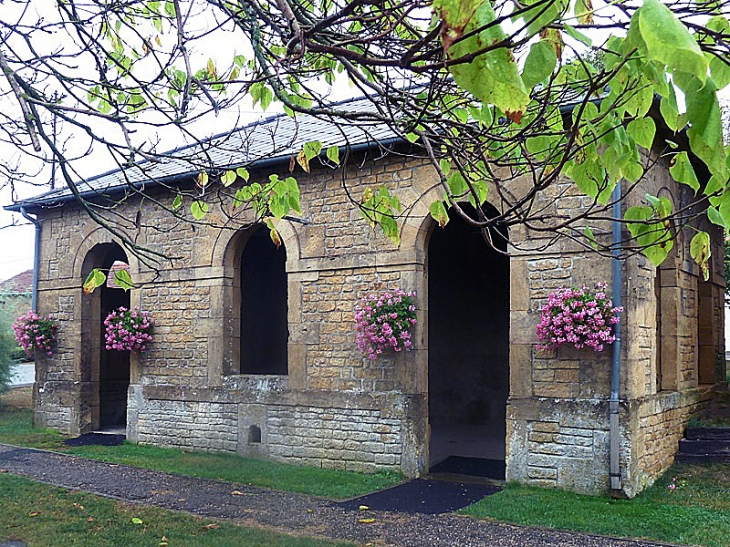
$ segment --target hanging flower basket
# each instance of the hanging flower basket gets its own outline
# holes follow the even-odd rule
[[[363,298],[360,304],[355,309],[355,317],[358,348],[362,354],[373,360],[387,350],[398,352],[411,349],[412,345],[410,329],[417,323],[416,314],[416,308],[414,301],[415,293],[396,289],[380,294],[371,294]]]
[[[105,341],[107,350],[142,352],[146,350],[148,345],[153,339],[151,333],[153,322],[151,315],[147,312],[141,311],[136,307],[130,310],[124,307],[120,307],[110,313],[104,321],[105,329]]]
[[[598,352],[614,342],[613,326],[619,322],[619,314],[624,309],[620,307],[615,307],[605,293],[606,284],[597,284],[595,291],[585,287],[580,289],[572,288],[561,289],[549,295],[547,302],[542,308],[542,318],[536,328],[538,338],[543,344],[537,347],[541,349],[554,349],[562,345],[571,345],[579,349],[589,347]]]
[[[27,313],[17,318],[13,325],[16,340],[29,358],[39,354],[44,354],[48,356],[53,355],[56,338],[56,333],[57,327],[52,316],[42,317],[32,310]]]

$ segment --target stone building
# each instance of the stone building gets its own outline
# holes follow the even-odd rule
[[[609,490],[611,353],[563,348],[557,351],[539,350],[535,329],[545,297],[557,288],[612,281],[612,260],[568,243],[553,244],[519,226],[501,235],[527,244],[509,256],[492,251],[457,218],[440,230],[428,214],[428,204],[441,195],[433,169],[425,162],[397,153],[404,145],[384,128],[345,127],[354,159],[341,168],[320,167],[298,177],[303,211],[300,219],[284,219],[277,225],[284,244],[277,250],[251,216],[232,214],[229,201],[212,205],[205,223],[180,221],[158,204],[171,204],[178,191],[192,188],[196,171],[181,163],[144,164],[100,175],[83,183],[79,189],[98,210],[127,196],[111,213],[131,241],[172,258],[155,272],[97,225],[65,188],[10,207],[35,214],[41,224],[39,310],[58,317],[58,352],[51,358],[39,360],[34,396],[36,424],[76,434],[108,427],[125,426],[128,438],[141,443],[239,454],[285,462],[360,471],[395,470],[414,477],[450,455],[505,461],[506,479],[591,493]],[[621,262],[623,313],[619,409],[615,448],[621,483],[613,487],[633,496],[670,465],[688,419],[710,410],[715,392],[726,389],[723,350],[723,275],[720,231],[710,228],[715,237],[710,280],[704,283],[681,235],[672,255],[658,270],[639,255]],[[344,144],[343,135],[316,120],[278,117],[245,128],[206,150],[218,166],[251,165],[251,180],[267,180],[269,174],[288,175],[290,159],[308,140],[321,140],[325,146]],[[393,287],[416,292],[419,321],[414,331],[415,350],[369,362],[356,351],[353,309],[362,295]],[[138,306],[154,315],[156,340],[143,354],[108,352],[102,345],[102,321],[109,310],[121,305]],[[372,230],[349,200],[367,187],[386,183],[405,204],[398,247]],[[80,287],[91,268],[109,268],[115,261],[128,262],[136,287],[128,291],[106,287],[86,296]],[[670,196],[677,206],[685,202],[688,189],[676,187],[661,159],[646,178],[646,191]],[[566,185],[553,187],[542,197],[557,214],[579,212],[586,200]],[[142,185],[149,199],[135,194]]]

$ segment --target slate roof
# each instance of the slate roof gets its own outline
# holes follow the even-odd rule
[[[142,161],[123,169],[117,169],[77,182],[78,189],[84,197],[110,193],[130,185],[139,186],[174,182],[197,175],[202,169],[213,170],[245,166],[257,167],[272,163],[289,162],[292,155],[298,153],[307,141],[320,141],[323,145],[323,151],[330,146],[370,146],[383,145],[400,139],[387,125],[364,121],[343,122],[340,118],[335,123],[324,117],[298,115],[294,118],[281,114],[245,126],[230,133],[220,134],[198,143],[180,147],[159,155],[159,159]],[[74,198],[70,188],[64,187],[6,206],[8,210],[19,211],[22,205],[35,206],[57,204]],[[374,112],[374,107],[368,99],[360,98],[339,103],[346,112]]]
[[[32,288],[33,270],[27,270],[4,281],[0,282],[0,293],[5,293],[30,294]]]

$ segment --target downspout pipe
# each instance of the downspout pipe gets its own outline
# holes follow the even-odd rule
[[[614,326],[614,333],[615,339],[612,350],[611,375],[611,386],[609,404],[609,471],[611,491],[621,491],[620,449],[619,405],[620,397],[621,355],[621,331],[620,326],[617,322]],[[621,199],[622,195],[621,180],[619,180],[614,188],[612,197],[613,203],[612,214],[613,218],[612,229],[612,297],[613,305],[617,307],[622,306],[622,264],[620,259],[622,235],[621,214]]]
[[[32,282],[32,302],[31,307],[34,312],[38,312],[38,278],[40,262],[41,225],[40,221],[30,216],[27,212],[25,206],[21,206],[20,211],[22,216],[34,225],[35,229],[34,252],[34,262]]]

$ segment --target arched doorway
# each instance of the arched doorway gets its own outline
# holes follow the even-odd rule
[[[286,266],[286,251],[283,245],[276,247],[271,240],[268,230],[256,225],[245,243],[241,256],[239,269],[240,285],[240,374],[257,374],[286,375],[288,371],[288,293]]]
[[[84,295],[82,317],[82,351],[81,368],[83,387],[83,397],[80,428],[82,433],[95,430],[113,430],[118,433],[126,429],[127,405],[127,395],[130,382],[130,356],[128,351],[106,350],[104,320],[111,311],[122,306],[130,308],[130,293],[110,284],[106,284],[89,295]],[[116,261],[127,263],[127,257],[122,248],[116,243],[105,243],[97,245],[90,250],[84,262],[83,275],[86,276],[94,268],[100,268],[107,273]]]
[[[430,466],[431,471],[504,477],[506,423],[506,404],[509,392],[509,319],[510,299],[509,260],[507,256],[489,247],[480,231],[452,213],[445,228],[434,227],[428,246],[428,375],[429,382]],[[507,229],[494,229],[491,236],[497,248],[506,252]],[[496,216],[496,209],[486,204],[484,209],[488,216]]]

